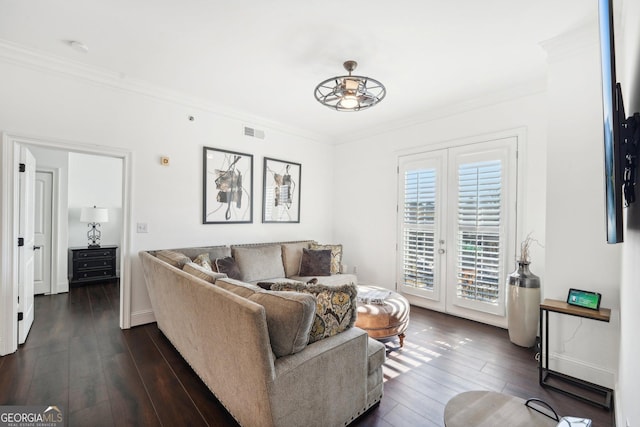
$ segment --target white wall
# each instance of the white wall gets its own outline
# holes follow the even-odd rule
[[[640,407],[637,400],[640,395],[640,369],[638,369],[638,354],[640,354],[640,341],[638,337],[638,325],[640,325],[640,311],[637,304],[640,298],[640,230],[640,201],[626,209],[626,218],[625,241],[622,245],[623,257],[622,276],[620,294],[620,353],[618,379],[616,390],[616,418],[619,426],[640,426]],[[640,111],[640,27],[637,22],[640,15],[640,0],[625,0],[614,5],[621,13],[621,19],[616,22],[617,27],[618,79],[622,84],[627,115]]]
[[[126,256],[132,260],[132,324],[150,320],[150,305],[137,255],[139,250],[204,245],[283,240],[312,239],[329,242],[332,236],[333,188],[332,146],[276,128],[260,126],[267,133],[264,140],[243,136],[243,127],[248,121],[175,102],[169,102],[112,87],[113,81],[105,84],[40,69],[2,62],[0,66],[0,100],[0,129],[12,133],[74,142],[90,146],[123,147],[133,152],[131,210],[131,250]],[[202,225],[202,157],[203,145],[254,154],[254,224]],[[300,224],[261,224],[262,160],[265,156],[302,163],[302,200]],[[148,234],[134,233],[137,222],[148,222]],[[170,167],[160,166],[160,156],[170,156]],[[195,121],[187,120],[193,114]]]
[[[357,265],[358,281],[394,289],[396,278],[396,219],[397,171],[398,156],[414,149],[426,151],[436,146],[442,148],[447,142],[506,131],[524,130],[524,140],[521,154],[524,158],[523,179],[524,188],[520,197],[523,210],[523,223],[519,227],[525,235],[530,232],[543,243],[545,223],[546,117],[546,97],[542,92],[513,100],[459,113],[337,146],[335,158],[336,165],[335,182],[336,208],[335,217],[335,240],[343,243],[345,247],[345,262],[352,268]],[[544,277],[544,250],[535,245],[532,249],[532,271]],[[496,324],[506,327],[506,319],[490,319]],[[412,303],[420,305],[420,301],[412,298]]]
[[[87,232],[89,228],[87,223],[80,222],[80,214],[83,207],[97,206],[108,209],[108,222],[100,224],[101,238],[100,245],[115,245],[120,246],[121,242],[120,236],[123,222],[122,217],[122,159],[75,153],[69,153],[69,197],[68,201],[69,247],[88,246]]]
[[[550,318],[550,365],[562,372],[608,387],[613,387],[617,370],[619,339],[619,300],[621,257],[621,246],[606,244],[604,193],[604,164],[600,60],[597,25],[595,21],[589,25],[545,43],[548,54],[548,118],[546,236],[546,285],[543,291],[543,298],[565,300],[569,289],[576,288],[599,292],[603,295],[601,305],[612,309],[611,321],[607,323],[567,316],[552,314]]]

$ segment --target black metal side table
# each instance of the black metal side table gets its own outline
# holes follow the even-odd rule
[[[612,409],[612,398],[613,390],[602,386],[549,369],[549,312],[552,312],[606,322],[610,321],[611,310],[607,308],[602,308],[595,310],[570,305],[563,301],[546,298],[540,306],[540,335],[539,382],[541,386],[557,391],[590,404],[607,409]],[[587,393],[578,393],[582,390]]]

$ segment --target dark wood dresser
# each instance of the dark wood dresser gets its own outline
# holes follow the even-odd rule
[[[69,264],[69,285],[76,286],[99,281],[117,279],[116,270],[116,260],[117,246],[102,246],[93,248],[85,247],[79,247],[69,248],[68,262]]]

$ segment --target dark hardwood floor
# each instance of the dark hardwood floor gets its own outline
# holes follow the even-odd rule
[[[0,405],[57,405],[62,408],[68,425],[73,426],[233,426],[237,425],[153,323],[123,331],[118,328],[118,283],[106,283],[74,288],[67,294],[36,297],[35,322],[26,343],[15,353],[0,358]],[[505,330],[418,308],[412,306],[410,326],[402,350],[395,341],[387,342],[388,358],[384,368],[385,386],[382,403],[356,422],[356,426],[442,426],[444,407],[451,397],[466,390],[492,390],[524,397],[538,397],[550,403],[559,414],[590,417],[596,427],[613,426],[613,413],[539,387],[534,351],[512,345]]]

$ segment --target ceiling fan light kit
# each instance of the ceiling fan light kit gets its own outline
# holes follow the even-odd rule
[[[348,71],[349,75],[338,76],[327,79],[316,86],[314,93],[316,99],[322,104],[337,111],[360,111],[371,107],[379,103],[386,96],[386,89],[382,83],[375,79],[368,77],[351,75],[357,66],[357,61],[350,60],[343,63],[344,68]]]

